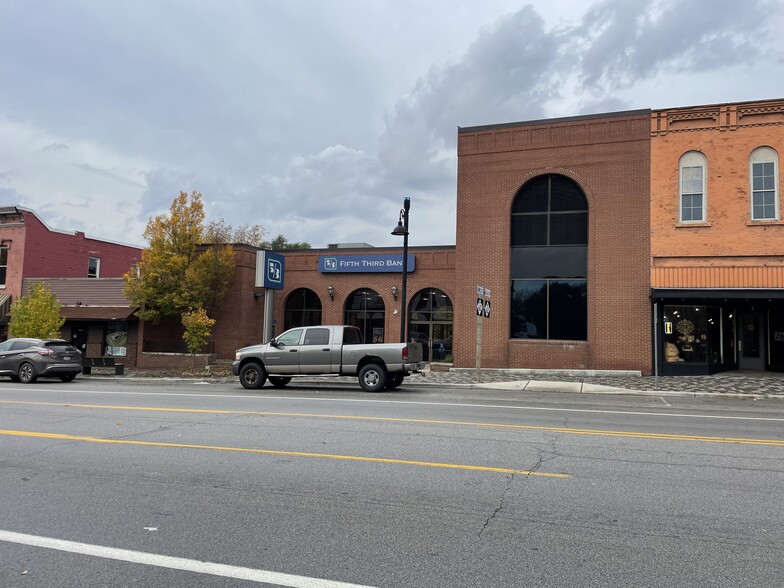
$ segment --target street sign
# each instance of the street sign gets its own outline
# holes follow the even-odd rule
[[[485,298],[489,299],[491,296],[491,291],[489,288],[485,288],[484,290],[484,294]]]
[[[491,310],[490,302],[491,301],[487,300],[484,305],[484,317],[489,319]]]
[[[485,294],[485,289],[481,286],[477,286],[477,296],[479,297],[483,297]]]
[[[483,316],[484,310],[484,302],[481,298],[477,298],[476,306],[476,310],[477,316]]]

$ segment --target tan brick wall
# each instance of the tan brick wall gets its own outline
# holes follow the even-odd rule
[[[649,110],[619,115],[584,117],[568,120],[463,130],[458,137],[458,163],[455,360],[459,367],[474,367],[476,358],[476,318],[474,310],[477,284],[491,288],[492,315],[483,321],[483,367],[605,369],[632,369],[651,372],[649,279]],[[510,208],[517,192],[528,179],[548,173],[564,174],[578,183],[586,194],[589,210],[588,278],[588,341],[510,340]]]
[[[750,222],[750,156],[755,147],[772,147],[781,157],[784,152],[784,99],[745,103],[713,105],[653,111],[651,115],[651,246],[653,287],[764,288],[784,287],[784,222]],[[698,151],[707,158],[706,222],[700,226],[678,225],[679,179],[679,158],[688,151]]]

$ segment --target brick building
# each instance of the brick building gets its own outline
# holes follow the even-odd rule
[[[427,361],[447,361],[459,368],[475,368],[478,347],[483,368],[633,370],[648,374],[690,375],[741,368],[784,371],[784,221],[780,211],[779,155],[784,147],[784,99],[656,110],[641,110],[458,129],[457,225],[455,246],[410,247],[406,299],[402,296],[402,248],[377,248],[364,244],[280,252],[285,262],[285,279],[277,290],[257,286],[257,247],[235,244],[237,268],[226,299],[216,312],[209,353],[220,359],[231,359],[235,349],[296,326],[319,324],[356,324],[369,342],[400,341],[402,309],[407,307],[407,339],[422,342]],[[135,361],[141,367],[184,365],[190,357],[165,351],[182,349],[182,326],[174,319],[157,325],[139,324]],[[68,267],[82,279],[89,258],[110,244],[88,240],[78,233],[58,249],[67,250],[61,267],[45,254],[56,246],[35,242],[30,259],[49,262],[49,271]],[[19,281],[28,260],[7,245],[19,237],[13,222],[0,224],[6,275]],[[491,315],[477,319],[477,287],[490,290]],[[138,251],[118,251],[118,267],[138,259]],[[111,267],[101,254],[100,273]],[[34,215],[27,224],[43,226]]]
[[[659,374],[698,374],[731,369],[784,370],[784,220],[781,215],[779,155],[784,149],[784,99],[657,110],[651,113],[651,281],[656,323],[654,364]]]
[[[483,366],[521,368],[628,369],[650,372],[649,232],[650,114],[648,110],[458,129],[456,272],[461,278],[456,300],[455,347],[456,366],[469,367],[475,362],[475,321],[476,284],[491,288],[493,315],[483,323]]]
[[[34,281],[43,281],[58,296],[66,322],[61,330],[62,336],[74,342],[83,352],[98,355],[117,354],[135,356],[135,338],[136,320],[129,302],[122,294],[121,276],[141,259],[141,248],[88,237],[83,232],[68,232],[50,228],[31,210],[17,206],[1,206],[0,211],[0,339],[7,339],[10,304],[13,300],[26,294],[29,287]]]

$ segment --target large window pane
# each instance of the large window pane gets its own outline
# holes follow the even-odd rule
[[[587,243],[587,212],[577,212],[575,213],[550,214],[550,245],[564,245],[583,244]]]
[[[549,286],[549,339],[575,340],[587,340],[587,289],[585,281],[550,281]]]
[[[512,286],[511,338],[534,338],[541,339],[547,337],[547,282],[543,280],[514,280]]]
[[[553,175],[551,179],[550,211],[564,211],[587,210],[587,205],[585,197],[582,191],[576,183],[570,179],[563,176]]]
[[[547,223],[548,215],[544,214],[526,214],[524,215],[513,215],[511,221],[511,242],[512,246],[524,246],[547,245]]]
[[[549,183],[548,176],[539,176],[526,184],[520,192],[525,196],[516,198],[514,202],[512,211],[513,213],[530,212],[546,212],[548,209],[548,197]]]

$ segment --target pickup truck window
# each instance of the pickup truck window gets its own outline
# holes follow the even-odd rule
[[[308,328],[304,338],[303,345],[329,345],[330,332],[328,328]]]
[[[303,331],[303,329],[295,329],[284,333],[279,337],[277,339],[277,344],[279,345],[290,346],[299,345],[300,341]]]
[[[358,328],[354,327],[347,327],[344,329],[343,340],[343,344],[346,345],[358,344],[362,344],[362,338],[361,333]]]

